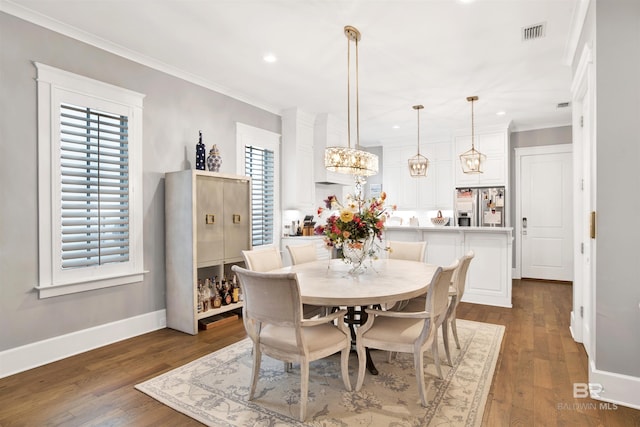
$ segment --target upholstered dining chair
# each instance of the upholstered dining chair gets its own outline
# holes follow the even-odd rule
[[[303,263],[315,261],[317,260],[317,247],[315,243],[311,242],[311,243],[299,245],[287,245],[286,247],[290,255],[291,261],[293,265],[301,264]]]
[[[244,296],[243,314],[249,321],[244,323],[248,334],[253,343],[253,366],[248,400],[253,400],[260,371],[261,359],[263,353],[286,364],[300,363],[300,421],[304,422],[306,415],[309,381],[309,363],[341,351],[341,372],[345,388],[350,391],[351,387],[348,372],[348,364],[351,342],[348,330],[343,320],[346,310],[341,310],[324,317],[305,320],[302,315],[302,306],[298,281],[296,273],[269,273],[253,272],[235,265],[231,268],[238,276]]]
[[[359,361],[358,378],[355,391],[360,391],[364,381],[365,371],[365,348],[375,348],[388,351],[410,353],[414,355],[415,372],[420,398],[423,406],[428,406],[427,402],[424,375],[424,352],[429,349],[437,338],[437,330],[444,320],[448,307],[449,288],[453,272],[460,262],[456,260],[452,265],[444,268],[438,267],[430,283],[425,303],[421,311],[413,312],[370,309],[366,309],[368,317],[364,325],[356,330],[356,345]]]
[[[243,250],[242,255],[245,262],[246,268],[252,271],[263,272],[282,268],[283,264],[280,252],[277,247],[273,246],[250,250]]]
[[[282,259],[278,248],[271,246],[270,247],[251,250],[243,250],[242,255],[248,270],[259,272],[266,272],[278,269],[283,267]],[[311,318],[322,313],[322,308],[315,306],[305,304],[303,307],[304,318]]]
[[[471,261],[475,255],[473,251],[469,251],[458,260],[459,264],[453,274],[449,294],[450,298],[449,305],[445,319],[442,325],[443,342],[448,364],[452,367],[449,342],[449,327],[451,327],[456,344],[456,348],[460,349],[460,345],[457,333],[456,322],[456,310],[464,294],[466,284],[467,272]],[[402,309],[402,311],[418,311],[424,304],[424,297],[416,297],[408,302]],[[439,372],[440,372],[439,363],[435,363]]]
[[[389,259],[399,259],[415,261],[424,262],[426,247],[426,241],[416,242],[392,241],[387,241],[387,246],[389,249]]]
[[[457,332],[456,321],[456,313],[457,307],[464,294],[468,269],[471,261],[475,255],[473,251],[468,251],[463,257],[459,259],[459,264],[452,276],[452,282],[453,292],[449,292],[451,296],[445,320],[442,325],[443,341],[447,360],[450,366],[452,365],[449,346],[448,331],[450,326],[453,333],[456,344],[456,348],[460,350],[460,345]]]

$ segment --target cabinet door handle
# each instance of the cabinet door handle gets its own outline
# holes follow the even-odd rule
[[[215,215],[213,214],[205,214],[205,224],[214,224],[215,222]]]
[[[527,228],[527,219],[528,218],[524,217],[522,219],[522,228],[525,229]]]
[[[241,221],[241,216],[238,214],[233,214],[232,219],[234,224],[239,224]]]

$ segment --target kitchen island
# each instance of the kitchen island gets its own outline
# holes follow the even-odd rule
[[[430,227],[408,226],[386,226],[384,240],[399,241],[426,241],[426,262],[432,264],[443,266],[447,266],[467,252],[473,250],[475,254],[468,271],[465,293],[461,301],[465,302],[512,308],[512,243],[513,239],[511,227],[454,227],[448,226]]]

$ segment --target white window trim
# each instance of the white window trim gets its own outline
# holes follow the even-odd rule
[[[34,61],[37,70],[38,138],[39,281],[35,287],[39,292],[39,298],[45,298],[143,281],[143,245],[142,232],[143,228],[142,185],[142,117],[143,99],[145,95],[42,64]],[[70,271],[62,271],[60,257],[60,199],[54,195],[60,194],[59,123],[59,106],[61,99],[69,97],[79,97],[91,100],[93,109],[103,105],[117,105],[129,118],[129,138],[130,152],[129,177],[131,234],[130,239],[130,261],[115,265],[83,268]]]
[[[256,146],[271,150],[275,153],[274,165],[275,173],[274,189],[275,187],[274,204],[275,208],[274,215],[274,227],[273,246],[280,248],[281,226],[282,221],[281,217],[280,198],[281,185],[280,184],[280,143],[281,135],[273,132],[237,122],[236,125],[236,173],[245,177],[245,146],[248,145]],[[273,245],[264,245],[268,247]]]

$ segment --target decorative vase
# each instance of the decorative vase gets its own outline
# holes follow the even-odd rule
[[[364,239],[344,242],[342,246],[343,261],[350,265],[349,274],[356,275],[364,273],[366,269],[365,261],[372,256],[373,235]]]
[[[209,153],[209,155],[207,158],[207,166],[209,170],[215,172],[219,172],[222,161],[219,150],[218,151],[217,145],[214,144]]]
[[[205,145],[202,140],[202,133],[200,130],[199,135],[199,140],[197,144],[196,145],[196,169],[199,170],[205,170],[205,158],[206,150]]]

